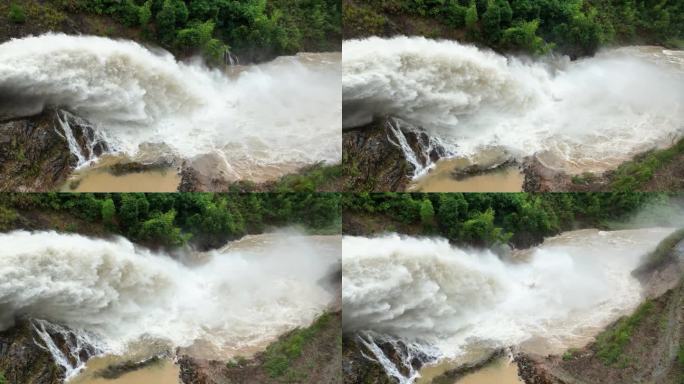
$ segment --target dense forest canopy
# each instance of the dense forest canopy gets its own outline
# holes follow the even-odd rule
[[[269,226],[302,225],[316,232],[339,228],[340,212],[340,195],[333,193],[266,193],[234,194],[188,193],[169,194],[161,193],[80,194],[48,193],[44,194],[0,194],[0,231],[9,228],[19,212],[32,210],[64,212],[88,222],[102,224],[112,232],[121,234],[132,240],[150,244],[170,247],[182,245],[191,240],[203,247],[218,247],[228,240],[237,238],[249,233],[259,233]]]
[[[601,227],[610,221],[623,220],[648,204],[654,212],[671,212],[670,202],[674,198],[665,194],[641,193],[555,193],[537,194],[515,193],[455,193],[435,194],[413,193],[362,193],[344,195],[342,199],[343,210],[352,214],[384,217],[390,221],[390,226],[409,226],[417,230],[419,234],[444,236],[455,243],[482,246],[491,246],[510,242],[519,246],[529,246],[541,241],[546,236],[555,235],[561,231],[590,226]],[[653,214],[662,220],[661,225],[667,225],[668,215]]]
[[[305,50],[317,51],[326,50],[338,50],[341,33],[341,4],[338,0],[128,0],[46,0],[65,12],[107,15],[129,27],[141,29],[144,37],[172,50],[188,54],[200,52],[210,61],[219,62],[223,60],[225,51],[229,51],[246,56],[250,59],[264,59],[274,55],[291,54]],[[21,5],[18,1],[12,8],[12,20],[17,23],[32,22],[22,17]]]
[[[394,18],[406,15],[429,20],[447,29],[461,31],[463,40],[479,43],[500,50],[541,54],[553,49],[575,57],[593,54],[601,45],[638,43],[645,44],[657,44],[680,47],[684,44],[684,2],[680,0],[362,0],[344,0],[343,21],[346,38],[376,34],[383,35]]]

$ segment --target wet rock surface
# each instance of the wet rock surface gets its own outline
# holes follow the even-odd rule
[[[523,162],[522,169],[524,176],[523,191],[532,193],[555,192],[601,192],[610,190],[608,174],[597,176],[591,179],[587,178],[580,183],[573,181],[573,176],[563,172],[549,168],[540,162],[535,156],[527,157]]]
[[[37,192],[53,191],[59,188],[66,180],[78,163],[78,158],[70,151],[68,142],[58,121],[57,111],[49,109],[38,115],[0,122],[0,191]],[[91,126],[83,120],[72,115],[66,115],[62,117],[70,124],[76,143],[84,153],[91,153],[96,156],[107,150],[106,143],[97,143],[91,147],[89,143],[93,143],[95,134]]]
[[[388,125],[392,122],[391,118],[387,117],[375,121],[367,125],[343,131],[343,165],[347,188],[352,191],[404,191],[408,187],[415,169],[413,165],[408,162],[402,149],[395,142],[395,134]],[[444,150],[438,147],[430,148],[430,140],[426,133],[419,131],[402,128],[398,128],[406,139],[407,144],[416,155],[416,160],[424,166],[428,163],[436,161],[444,155]],[[429,148],[426,154],[424,148]]]
[[[0,332],[0,369],[4,374],[9,384],[59,384],[63,382],[65,377],[65,369],[55,363],[54,358],[44,345],[40,344],[41,339],[37,332],[34,324],[29,320],[22,319],[17,321],[15,326],[5,331]],[[76,336],[72,333],[57,333],[48,330],[48,334],[61,353],[69,359],[69,364],[77,364],[76,359],[85,361],[97,352],[92,346],[80,345],[80,349],[76,351],[72,350],[71,346],[76,344]]]
[[[343,335],[343,349],[342,372],[344,379],[344,384],[360,384],[364,383],[387,384],[395,384],[399,381],[388,376],[381,364],[376,361],[370,359],[366,356],[372,356],[372,353],[358,341],[356,334]]]
[[[461,169],[456,169],[451,173],[454,179],[459,181],[473,176],[482,175],[499,171],[507,167],[516,165],[515,161],[509,160],[497,164],[491,165],[487,165],[473,164]]]

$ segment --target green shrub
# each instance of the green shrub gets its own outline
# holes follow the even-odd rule
[[[291,375],[296,373],[288,371],[294,360],[301,356],[303,347],[320,332],[331,320],[331,316],[328,312],[318,318],[310,327],[303,329],[297,329],[277,342],[270,345],[267,349],[265,353],[264,367],[269,374],[273,378],[282,376],[287,373]]]
[[[16,4],[12,4],[10,7],[9,16],[10,21],[16,24],[22,24],[26,22],[26,15],[24,9],[20,5]]]
[[[629,317],[622,319],[612,328],[599,335],[596,345],[597,349],[596,355],[605,365],[610,366],[615,365],[618,363],[624,364],[626,360],[623,354],[625,348],[630,341],[634,330],[652,310],[654,306],[653,301],[646,301]]]

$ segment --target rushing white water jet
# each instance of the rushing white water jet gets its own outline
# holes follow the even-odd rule
[[[340,54],[303,54],[293,57],[281,57],[268,64],[246,67],[238,75],[231,77],[218,70],[210,70],[197,63],[187,64],[176,61],[169,53],[152,51],[134,42],[89,36],[71,36],[60,34],[48,34],[40,36],[12,40],[0,46],[0,116],[37,113],[47,105],[63,107],[89,120],[113,148],[129,156],[136,156],[141,150],[141,143],[163,144],[183,158],[212,153],[222,156],[237,177],[248,177],[258,167],[292,167],[319,162],[339,162],[341,158],[339,128],[341,119],[340,70]]]
[[[339,262],[340,244],[338,237],[312,239],[291,233],[273,236],[268,242],[257,247],[232,247],[195,256],[194,263],[184,263],[166,255],[139,248],[122,238],[103,240],[51,232],[35,232],[17,231],[0,235],[0,330],[9,327],[17,316],[41,319],[67,327],[82,336],[97,342],[98,349],[105,353],[124,353],[132,343],[162,341],[172,347],[187,347],[199,343],[214,359],[259,349],[285,331],[308,324],[335,300],[335,294],[325,279]],[[41,345],[51,350],[49,338],[42,337]],[[57,363],[65,358],[53,351]],[[39,323],[37,330],[45,332],[44,323]]]
[[[484,149],[500,148],[515,159],[537,153],[547,165],[571,172],[600,171],[613,167],[636,153],[670,143],[681,136],[684,126],[684,53],[651,47],[632,47],[602,51],[594,57],[571,62],[566,58],[547,58],[536,61],[523,58],[508,57],[451,41],[439,41],[418,37],[399,37],[390,39],[374,38],[346,41],[343,45],[343,80],[344,126],[359,126],[378,116],[391,115],[424,129],[452,155],[471,157]]]
[[[428,356],[435,356],[434,348],[438,348],[442,358],[458,358],[477,348],[504,348],[535,339],[545,353],[556,353],[568,347],[585,344],[600,327],[635,308],[642,298],[640,284],[631,274],[646,254],[673,230],[656,228],[652,229],[608,232],[589,230],[570,232],[552,239],[513,260],[505,261],[490,252],[454,248],[444,239],[413,238],[391,235],[375,238],[343,237],[343,327],[350,332],[370,332],[397,338],[413,345],[425,345]],[[384,364],[389,373],[397,371],[396,367]],[[411,377],[403,377],[402,382],[412,382]]]

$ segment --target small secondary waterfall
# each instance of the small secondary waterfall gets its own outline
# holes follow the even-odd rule
[[[83,331],[79,332],[74,332],[56,324],[40,319],[31,319],[31,325],[33,329],[38,336],[40,340],[34,340],[35,344],[49,352],[52,356],[56,364],[65,369],[65,379],[68,380],[76,375],[83,369],[88,358],[92,356],[104,352],[97,347],[98,343],[96,338]],[[56,344],[55,337],[60,339],[61,347]]]
[[[102,145],[104,148],[104,141],[100,136],[99,132],[95,131],[93,127],[82,119],[66,111],[55,111],[55,117],[63,132],[55,131],[67,141],[71,153],[75,155],[78,159],[76,169],[85,165],[98,158],[95,149],[96,145]],[[69,121],[75,121],[81,127],[81,137],[84,142],[85,151],[77,140]]]

